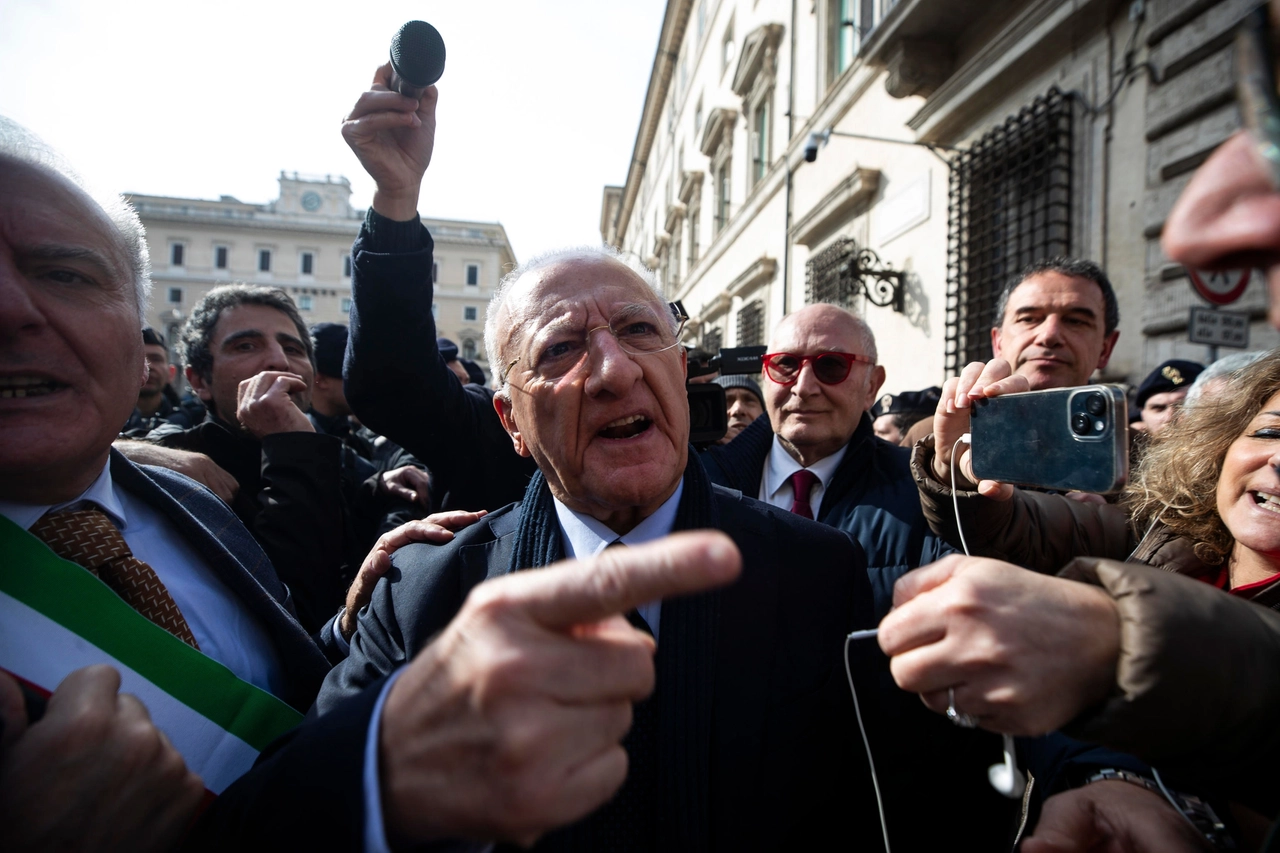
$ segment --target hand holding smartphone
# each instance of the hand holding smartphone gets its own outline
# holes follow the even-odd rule
[[[1128,432],[1126,399],[1123,390],[1117,385],[1093,385],[1073,388],[1018,393],[974,400],[971,413],[971,466],[975,477],[1047,490],[1105,493],[1118,491],[1128,479]]]

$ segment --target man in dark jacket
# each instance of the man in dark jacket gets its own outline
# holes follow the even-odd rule
[[[231,507],[257,539],[292,592],[302,624],[314,632],[342,606],[344,593],[371,542],[357,532],[353,514],[364,502],[384,500],[377,480],[364,481],[355,470],[355,457],[338,438],[317,432],[306,414],[314,384],[313,346],[307,329],[291,299],[281,290],[245,285],[215,287],[197,303],[181,334],[188,380],[209,409],[207,420],[188,430],[164,426],[147,437],[163,447],[206,454],[240,485]]]
[[[433,239],[419,220],[396,221],[381,214],[375,205],[369,212],[353,247],[353,301],[345,376],[346,395],[352,409],[362,423],[410,452],[432,471],[433,509],[493,510],[520,499],[535,468],[532,461],[517,454],[494,411],[492,390],[481,384],[465,384],[449,365],[450,357],[456,361],[456,348],[443,338],[445,348],[438,342],[432,309]]]
[[[169,351],[164,337],[150,327],[143,327],[142,332],[143,347],[148,369],[147,378],[139,392],[135,409],[121,431],[121,435],[131,438],[140,438],[164,424],[171,423],[186,429],[195,423],[188,411],[179,404],[177,396],[170,387],[176,368],[169,362]]]
[[[937,559],[953,550],[930,532],[920,509],[907,451],[875,437],[869,412],[884,381],[884,368],[876,363],[875,339],[865,322],[850,312],[830,304],[816,304],[789,315],[775,329],[765,359],[763,386],[768,418],[761,417],[725,447],[712,447],[701,456],[712,480],[769,503],[844,530],[858,540],[865,551],[880,616],[891,607],[894,580],[914,567]]]

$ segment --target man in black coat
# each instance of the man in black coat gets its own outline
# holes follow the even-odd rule
[[[728,533],[744,556],[742,578],[722,592],[645,603],[632,618],[658,639],[655,694],[638,705],[626,742],[630,771],[620,793],[599,812],[543,840],[549,849],[732,849],[815,844],[845,831],[874,844],[878,834],[875,798],[841,658],[846,632],[872,624],[871,595],[860,550],[840,532],[712,486],[688,445],[689,421],[683,349],[678,346],[678,324],[649,276],[631,269],[605,249],[546,255],[517,270],[494,298],[487,328],[489,350],[504,367],[494,406],[518,453],[536,460],[539,468],[521,504],[491,514],[443,548],[410,545],[396,553],[388,583],[380,584],[352,640],[350,656],[328,678],[316,710],[324,716],[394,673],[453,620],[471,589],[484,580],[574,557],[593,557],[612,544],[639,545],[678,530],[714,528]],[[871,725],[879,725],[877,675],[885,672],[878,651],[864,643],[851,652]],[[396,701],[397,681],[386,689],[388,707]]]
[[[874,335],[864,321],[849,311],[830,304],[815,304],[785,316],[771,336],[762,383],[767,417],[760,417],[726,446],[709,448],[702,459],[712,480],[783,509],[797,511],[851,534],[864,548],[880,617],[891,607],[894,581],[907,571],[945,556],[953,549],[929,531],[910,470],[908,451],[875,437],[869,411],[885,378],[884,367],[878,364]],[[802,495],[793,486],[798,479],[805,487]]]
[[[232,477],[239,487],[230,506],[258,540],[292,593],[300,621],[309,631],[318,631],[343,604],[344,593],[381,528],[378,520],[400,512],[406,520],[415,514],[412,504],[388,488],[404,488],[388,481],[396,472],[378,474],[360,467],[356,455],[340,438],[318,431],[307,415],[314,387],[314,347],[308,330],[289,295],[278,289],[240,284],[214,287],[194,306],[181,335],[189,382],[210,410],[204,422],[184,430],[168,424],[149,435],[147,440],[168,449],[204,454]],[[126,455],[134,453],[136,445],[124,445]]]

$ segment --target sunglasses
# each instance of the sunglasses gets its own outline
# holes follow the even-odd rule
[[[841,352],[826,352],[803,356],[786,352],[767,353],[763,357],[764,371],[771,381],[784,386],[792,385],[798,380],[801,372],[806,364],[811,364],[814,377],[820,382],[827,385],[835,385],[843,382],[848,378],[854,363],[874,364],[876,360],[864,355]]]

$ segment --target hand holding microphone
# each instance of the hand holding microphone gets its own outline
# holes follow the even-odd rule
[[[446,53],[442,37],[434,27],[424,21],[410,21],[401,27],[392,39],[390,53],[392,73],[388,87],[407,97],[419,99],[427,88],[437,82],[443,73]]]
[[[443,71],[445,53],[443,42],[433,26],[416,20],[403,26],[392,41],[391,60],[377,69],[370,89],[362,94],[343,123],[343,137],[376,184],[372,206],[378,214],[397,221],[417,219],[417,204],[423,176],[430,162],[434,145],[437,90],[433,84]]]

